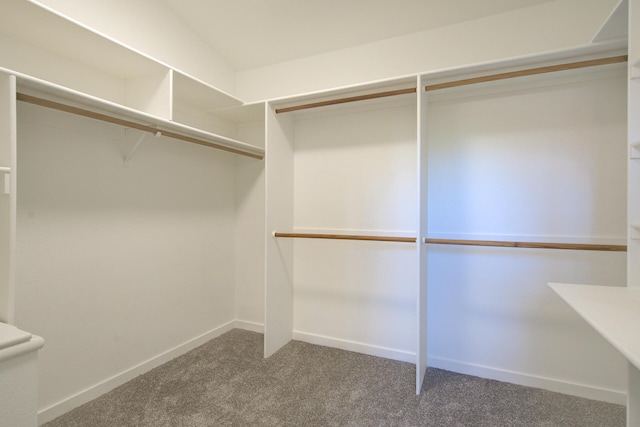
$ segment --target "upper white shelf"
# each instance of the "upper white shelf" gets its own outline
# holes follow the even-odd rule
[[[258,103],[244,104],[242,106],[225,108],[216,110],[215,114],[218,116],[235,123],[245,123],[260,122],[265,120],[265,108],[266,104],[263,102],[256,102]]]
[[[221,110],[242,109],[242,101],[227,93],[116,41],[31,0],[1,0],[2,12],[0,16],[0,71],[14,75],[18,78],[19,90],[34,96],[126,120],[161,130],[168,136],[173,133],[175,138],[258,158],[264,157],[264,149],[238,140],[238,125],[243,124],[241,115],[235,122],[215,112]]]
[[[593,42],[601,42],[614,39],[621,39],[626,37],[628,33],[628,0],[619,0],[616,6],[599,29],[593,38]]]
[[[354,101],[361,109],[364,102],[370,105],[386,104],[390,100],[400,100],[400,102],[414,102],[417,82],[417,76],[404,77],[336,88],[319,92],[307,93],[285,98],[269,100],[270,104],[279,112],[292,112],[296,114],[312,114],[316,110],[323,111],[327,108],[350,108]],[[412,89],[411,93],[404,92]],[[389,96],[383,94],[391,94]]]
[[[236,107],[242,105],[242,101],[228,94],[192,77],[173,69],[173,83],[174,97],[184,102],[190,103],[206,112],[213,112],[218,109],[225,108]]]
[[[111,40],[27,0],[3,0],[2,5],[3,12],[0,16],[0,33],[16,42],[31,46],[53,54],[85,64],[89,67],[104,70],[115,76],[126,78],[147,74],[155,71],[158,64],[154,61],[120,45]]]
[[[636,368],[640,369],[640,314],[640,288],[632,287],[619,287],[550,283],[549,287],[553,290],[588,323],[629,360]]]
[[[66,106],[80,108],[87,111],[106,115],[115,120],[111,123],[118,123],[119,119],[125,122],[129,122],[150,128],[154,131],[161,131],[163,135],[216,148],[259,159],[263,159],[265,152],[264,148],[255,146],[247,143],[196,128],[114,103],[37,79],[15,73],[19,92],[58,103],[62,102]],[[10,71],[0,69],[0,71],[8,72]]]

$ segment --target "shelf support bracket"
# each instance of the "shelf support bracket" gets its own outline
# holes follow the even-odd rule
[[[124,158],[123,161],[125,165],[129,162],[144,140],[148,134],[149,133],[145,132],[140,135],[140,136],[134,145],[129,152]],[[158,137],[161,136],[161,132],[157,131],[154,136]]]

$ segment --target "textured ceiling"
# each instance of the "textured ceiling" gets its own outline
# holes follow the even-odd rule
[[[493,15],[555,0],[163,0],[181,19],[228,61],[237,70],[263,66],[367,43]]]

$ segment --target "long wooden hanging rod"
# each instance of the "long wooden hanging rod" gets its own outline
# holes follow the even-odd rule
[[[350,240],[371,241],[397,242],[412,243],[418,242],[415,237],[403,237],[381,236],[350,235],[340,234],[328,234],[306,233],[290,233],[274,232],[272,236],[280,238],[301,238],[324,239]]]
[[[428,244],[458,245],[475,246],[513,247],[520,248],[554,249],[577,250],[608,251],[627,251],[627,246],[623,245],[591,244],[565,243],[520,242],[508,241],[473,240],[445,239],[427,238],[423,241]]]
[[[628,58],[627,55],[617,56],[576,62],[516,71],[477,77],[424,86],[426,91],[430,91],[460,86],[519,77],[548,73],[552,72],[569,70],[624,62],[627,62]]]
[[[17,93],[17,100],[28,103],[69,113],[122,126],[156,134],[160,132],[162,136],[197,144],[237,154],[263,160],[263,156],[218,144],[193,137],[169,131],[123,119],[114,117],[104,114],[52,101],[21,93]]]
[[[281,108],[275,109],[276,114],[320,107],[340,104],[359,101],[393,96],[407,94],[416,93],[416,88],[408,88],[406,89],[401,89],[355,96],[317,102]]]

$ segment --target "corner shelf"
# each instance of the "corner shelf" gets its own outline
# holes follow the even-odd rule
[[[640,339],[638,339],[637,326],[640,322],[640,288],[611,286],[600,286],[553,283],[549,283],[549,287],[610,343],[614,347],[628,359],[631,364],[640,370]]]

